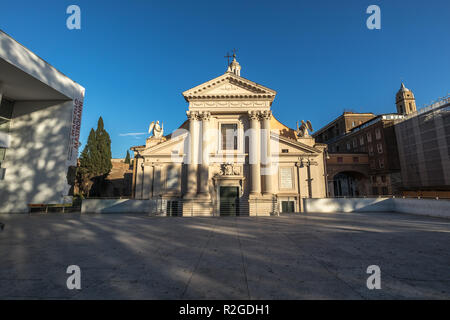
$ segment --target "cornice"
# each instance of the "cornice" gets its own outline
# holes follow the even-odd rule
[[[275,91],[244,78],[228,72],[223,75],[197,86],[182,93],[186,101],[203,100],[237,99],[247,99],[268,100],[273,101],[277,92]],[[222,94],[208,94],[209,91],[227,82],[233,84],[249,91],[248,93],[232,94],[220,93]]]

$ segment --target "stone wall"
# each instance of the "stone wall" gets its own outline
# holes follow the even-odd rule
[[[419,199],[397,198],[322,198],[318,199],[303,199],[304,203],[305,212],[321,212],[325,213],[340,212],[393,212],[406,213],[438,217],[450,218],[450,200]]]
[[[106,185],[102,191],[102,197],[131,197],[132,181],[132,168],[130,164],[124,163],[122,159],[111,159],[112,167],[111,171],[105,180]]]
[[[421,199],[410,199],[396,198],[393,199],[395,211],[397,212],[414,214],[431,216],[435,217],[439,217],[450,218],[450,200]]]
[[[303,199],[304,203],[304,208],[305,212],[325,212],[329,213],[334,212],[359,212],[382,211],[387,212],[394,211],[394,204],[391,198],[310,198]]]
[[[156,211],[157,205],[156,200],[146,200],[124,199],[84,199],[82,202],[81,213],[151,213]]]

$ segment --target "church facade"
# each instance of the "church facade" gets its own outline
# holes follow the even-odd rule
[[[133,170],[133,183],[132,190],[133,198],[150,200],[154,211],[164,214],[189,216],[194,215],[269,215],[280,212],[299,212],[303,211],[302,198],[308,197],[321,198],[326,196],[325,152],[326,144],[317,144],[307,131],[312,129],[309,122],[296,130],[292,129],[278,121],[272,113],[271,107],[277,92],[240,76],[241,67],[234,57],[225,74],[183,92],[183,96],[188,104],[187,119],[175,132],[167,135],[161,135],[161,127],[157,124],[158,131],[148,138],[145,145],[132,147],[135,155]],[[151,129],[156,130],[153,122]]]

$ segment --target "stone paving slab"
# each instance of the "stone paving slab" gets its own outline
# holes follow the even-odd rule
[[[0,232],[0,299],[450,299],[450,220],[387,212],[383,213],[348,213],[293,215],[274,217],[152,217],[141,214],[62,214],[12,215],[0,214],[0,221],[6,223],[4,231]],[[81,290],[69,290],[66,286],[66,267],[73,264],[81,267]],[[369,290],[366,286],[367,275],[366,270],[369,265],[378,265],[381,269],[381,290]]]

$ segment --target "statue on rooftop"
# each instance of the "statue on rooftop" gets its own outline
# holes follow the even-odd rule
[[[160,126],[159,121],[159,120],[155,123],[153,120],[151,123],[149,127],[149,129],[148,133],[152,133],[153,130],[153,132],[152,137],[159,138],[163,137],[163,125],[162,121]]]
[[[301,124],[300,128],[297,120],[297,128],[296,132],[297,138],[300,138],[309,137],[309,133],[308,130],[312,132],[313,130],[311,123],[308,119],[305,124],[305,120],[301,120]]]

